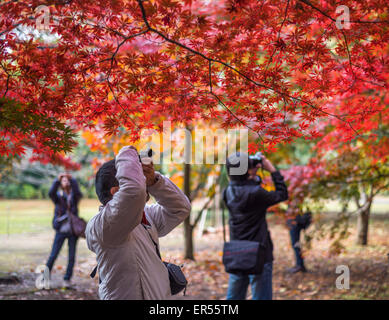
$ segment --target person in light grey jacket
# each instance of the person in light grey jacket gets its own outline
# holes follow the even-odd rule
[[[166,177],[154,171],[153,164],[147,165],[141,163],[136,149],[130,145],[121,149],[115,159],[106,163],[101,167],[96,175],[96,192],[102,204],[99,209],[99,213],[88,222],[86,230],[86,237],[88,248],[96,254],[99,277],[101,281],[99,285],[99,299],[138,299],[142,300],[171,299],[171,295],[168,271],[158,255],[153,240],[158,245],[158,238],[166,235],[183,221],[190,214],[191,205],[188,199],[180,189]],[[150,194],[155,198],[156,204],[146,205]]]

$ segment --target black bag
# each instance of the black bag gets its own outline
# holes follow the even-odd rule
[[[233,240],[224,243],[223,252],[223,262],[225,269],[227,273],[240,274],[246,275],[253,274],[260,274],[262,273],[265,261],[265,246],[258,242],[253,241],[241,240]]]
[[[188,283],[184,275],[180,266],[171,263],[163,262],[167,268],[168,269],[171,292],[172,296],[173,295],[177,294],[183,290],[184,290],[184,295],[185,295],[187,284]]]
[[[72,234],[76,236],[77,237],[81,237],[85,238],[85,232],[87,224],[87,222],[83,219],[73,214],[70,209],[71,205],[70,204],[70,200],[72,196],[72,192],[69,196],[68,194],[66,201],[67,205],[66,214],[65,214],[56,220],[62,223],[58,232]]]
[[[83,219],[69,212],[70,222],[72,232],[75,236],[85,238],[85,232],[87,224],[87,222]]]
[[[296,222],[301,228],[306,229],[311,224],[312,220],[312,215],[310,211],[307,211],[307,212],[301,215],[297,215],[296,218]]]
[[[179,293],[183,290],[184,290],[184,296],[185,296],[187,284],[188,284],[187,280],[180,266],[162,261],[167,268],[169,276],[170,287],[172,296],[173,295],[175,295]],[[162,260],[159,249],[157,244],[153,239],[145,226],[144,227],[145,229],[153,243],[156,249],[157,254],[161,260]]]

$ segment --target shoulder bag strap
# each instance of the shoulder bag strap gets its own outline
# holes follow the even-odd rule
[[[226,242],[226,238],[225,221],[225,208],[227,207],[226,196],[226,191],[228,187],[228,186],[223,190],[222,195],[223,200],[222,211],[222,216],[223,234],[223,239],[224,243]]]
[[[148,230],[146,226],[142,224],[142,225],[145,229],[150,238],[154,245],[156,249],[156,252],[160,259],[162,260],[158,245],[154,240]]]

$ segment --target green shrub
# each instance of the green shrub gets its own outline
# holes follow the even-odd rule
[[[97,198],[97,196],[95,192],[95,187],[93,186],[88,188],[81,184],[80,185],[80,190],[82,193],[84,198]]]
[[[38,195],[39,199],[47,199],[49,198],[48,194],[50,187],[51,186],[47,185],[44,184],[40,186],[39,189]]]
[[[16,184],[9,184],[4,186],[4,193],[3,193],[5,198],[11,199],[15,199],[19,198],[20,188],[20,186]]]
[[[4,184],[0,184],[0,197],[7,199],[48,199],[48,193],[51,186],[50,184],[43,184],[38,187],[28,184],[6,183],[2,183]],[[94,186],[88,187],[88,188],[81,184],[80,185],[80,189],[83,194],[84,198],[97,198]]]
[[[1,185],[0,191],[2,196],[5,198],[12,199],[35,199],[39,198],[39,190],[38,190],[31,185],[27,184],[16,184],[13,183],[9,184],[5,184]]]
[[[25,199],[34,199],[38,198],[38,190],[37,190],[32,186],[27,184],[23,184],[21,187],[20,194],[20,198]]]

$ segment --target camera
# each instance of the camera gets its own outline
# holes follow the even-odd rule
[[[152,149],[146,149],[148,150],[140,151],[139,154],[139,159],[141,163],[147,165],[151,163],[152,163],[152,157],[153,153]]]
[[[263,156],[261,152],[257,152],[255,155],[251,156],[249,156],[249,169],[254,168],[259,164],[263,165],[262,164],[262,162]]]

